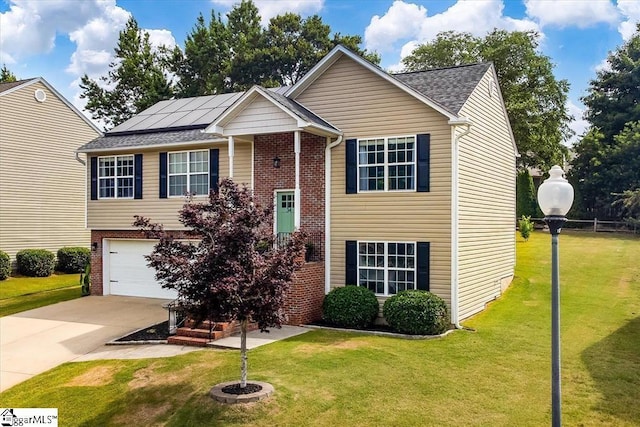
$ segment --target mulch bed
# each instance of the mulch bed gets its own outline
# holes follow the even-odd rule
[[[167,340],[169,336],[169,331],[168,320],[163,322],[159,323],[140,330],[126,336],[115,340],[116,342],[137,341],[158,341]]]
[[[222,392],[224,393],[236,395],[244,395],[258,392],[262,390],[262,386],[258,384],[247,382],[246,387],[242,388],[240,387],[240,383],[231,384],[222,388]]]
[[[343,329],[358,330],[374,332],[379,332],[398,333],[389,326],[387,325],[378,325],[374,324],[367,328],[342,328],[321,320],[309,323],[309,325],[317,326],[334,328],[339,329]]]

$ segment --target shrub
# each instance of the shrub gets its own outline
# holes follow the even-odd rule
[[[533,231],[534,227],[534,225],[532,221],[530,216],[524,216],[524,214],[518,222],[519,224],[519,232],[522,238],[526,241],[527,241],[530,235],[531,231]]]
[[[0,251],[0,280],[4,280],[9,277],[11,270],[11,264],[9,255],[5,252],[4,251]]]
[[[371,325],[377,316],[379,311],[379,303],[374,293],[369,289],[362,287],[349,285],[343,287],[335,288],[326,295],[323,304],[323,318],[326,322],[339,327],[356,328],[365,328]]]
[[[397,332],[414,335],[436,335],[445,332],[449,327],[450,321],[446,304],[443,299],[427,291],[410,290],[400,292],[386,300],[383,307],[383,314],[388,324]]]
[[[90,257],[91,253],[89,249],[84,247],[63,247],[57,251],[57,256],[58,262],[57,269],[62,272],[69,273],[79,273],[83,272],[85,267],[90,261]]]
[[[43,249],[26,249],[19,251],[16,255],[16,262],[18,272],[23,275],[33,277],[45,277],[49,276],[53,273],[55,266],[55,257],[54,253]]]

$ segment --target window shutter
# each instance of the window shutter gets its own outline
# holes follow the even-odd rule
[[[98,200],[98,157],[90,157],[90,174],[91,178],[90,193],[90,200]]]
[[[218,191],[219,173],[219,149],[210,149],[209,158],[210,182],[210,186],[209,184],[210,189],[216,192]]]
[[[353,194],[357,193],[357,160],[357,139],[347,139],[346,142],[346,194]]]
[[[134,159],[134,199],[142,199],[142,167],[143,154],[135,154]]]
[[[357,241],[346,241],[345,254],[346,255],[345,260],[346,271],[345,280],[345,285],[358,285],[358,276],[357,259],[358,255],[357,250]]]
[[[159,155],[159,198],[167,198],[168,182],[168,175],[167,171],[168,167],[168,163],[167,152],[160,152]]]
[[[417,134],[417,192],[430,192],[430,186],[430,134]]]
[[[417,289],[422,290],[429,291],[430,286],[429,282],[430,276],[429,266],[430,264],[430,242],[417,242],[416,256],[417,258],[416,262],[417,274]]]

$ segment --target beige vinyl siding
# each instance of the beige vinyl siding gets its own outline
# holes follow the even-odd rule
[[[166,229],[179,229],[183,227],[178,220],[178,212],[185,203],[185,197],[169,197],[165,199],[159,198],[159,151],[144,150],[138,151],[113,153],[105,152],[100,156],[134,154],[143,153],[143,199],[108,199],[90,200],[90,173],[87,168],[88,183],[88,225],[90,229],[113,230],[124,230],[133,229],[134,214],[149,217],[153,222],[162,223]],[[236,140],[235,145],[234,168],[234,180],[239,183],[251,184],[251,165],[252,143]],[[182,147],[178,150],[166,150],[167,152],[176,151],[199,150],[214,148],[219,148],[219,178],[228,177],[229,167],[228,147],[226,143],[200,143],[193,146]],[[194,201],[206,201],[206,196],[195,196]],[[87,161],[88,169],[91,162]]]
[[[331,288],[345,285],[345,240],[394,241],[427,241],[431,243],[430,278],[430,289],[446,300],[450,301],[450,188],[451,184],[450,165],[450,148],[451,134],[448,119],[393,85],[344,56],[334,64],[296,99],[303,105],[344,132],[344,139],[356,138],[402,136],[428,132],[431,136],[430,179],[430,193],[406,192],[374,192],[355,194],[345,194],[345,142],[332,150],[331,192]]]
[[[251,135],[257,133],[273,133],[291,131],[292,128],[297,127],[296,120],[272,103],[260,96],[244,109],[240,112],[224,127],[226,135]]]
[[[485,308],[486,304],[501,294],[503,284],[512,278],[515,264],[515,238],[514,229],[515,207],[515,152],[509,131],[507,119],[503,111],[498,91],[491,94],[490,83],[494,75],[491,69],[486,74],[461,110],[461,115],[470,118],[473,123],[470,134],[461,138],[459,146],[459,262],[459,318],[464,319]]]
[[[85,227],[85,167],[75,159],[74,152],[78,147],[99,135],[87,122],[43,84],[37,82],[0,96],[0,250],[6,251],[14,261],[16,251],[28,248],[41,248],[55,251],[64,246],[90,246],[90,233]],[[41,103],[35,100],[34,93],[37,88],[46,93],[46,101]]]

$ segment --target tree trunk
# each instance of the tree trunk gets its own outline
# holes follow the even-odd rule
[[[247,382],[247,351],[246,344],[247,328],[248,320],[241,320],[241,376],[240,387],[245,389]]]

